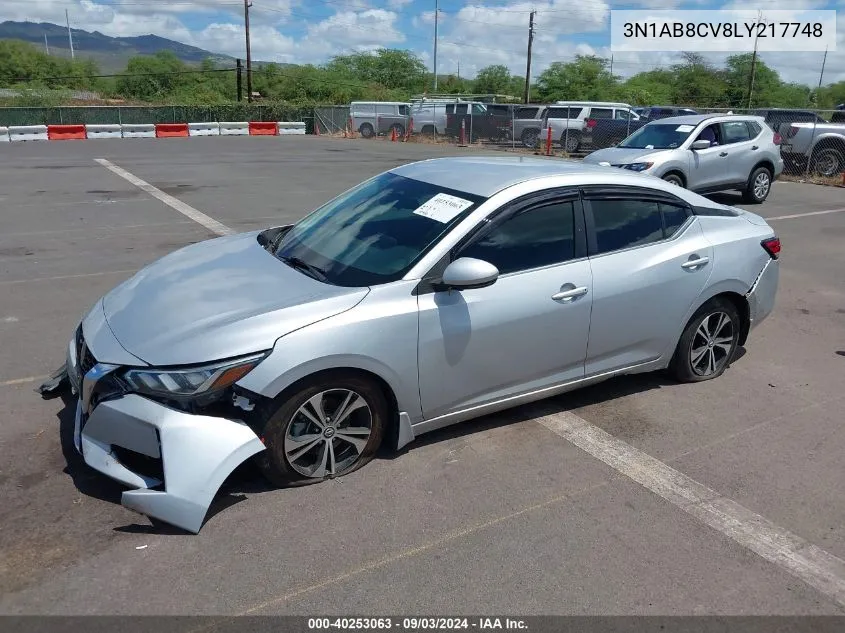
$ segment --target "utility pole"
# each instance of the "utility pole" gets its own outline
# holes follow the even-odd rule
[[[46,33],[44,33],[44,39],[46,54],[48,55],[50,54],[48,42]]]
[[[242,62],[240,58],[236,58],[236,76],[237,98],[238,102],[242,101]]]
[[[747,108],[751,108],[754,83],[756,71],[756,62],[758,46],[759,33],[759,29],[757,29],[754,42],[754,46],[751,64],[751,70],[749,79],[748,96]],[[757,24],[759,24],[762,15],[762,11],[758,11],[758,17]]]
[[[438,82],[437,71],[437,57],[438,35],[439,5],[439,0],[435,0],[434,30],[433,68],[434,78],[433,85],[433,91],[436,95]]]
[[[613,74],[614,56],[612,53],[610,61],[610,66],[609,70],[611,77]]]
[[[457,79],[460,80],[460,61],[458,61],[457,64]]]
[[[529,101],[531,69],[532,50],[534,31],[534,18],[537,10],[532,10],[529,16],[529,27],[527,53],[527,57],[525,81],[523,99],[523,101],[526,105]]]
[[[828,47],[826,47],[825,51],[819,80],[818,89],[821,89],[822,85],[824,72],[825,70],[827,54],[828,54]]]
[[[246,64],[247,86],[247,98],[248,102],[253,102],[252,85],[251,62],[250,32],[249,19],[249,8],[253,5],[248,0],[244,0],[244,17],[245,29],[246,51]]]
[[[69,42],[70,50],[72,59],[76,59],[75,58],[73,43],[72,34],[69,23],[69,19],[68,10],[65,10],[66,16],[66,20]]]

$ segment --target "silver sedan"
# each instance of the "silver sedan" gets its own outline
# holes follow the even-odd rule
[[[777,288],[780,241],[761,216],[718,204],[653,177],[559,160],[478,157],[430,160],[398,167],[356,186],[293,225],[215,239],[184,247],[142,270],[98,301],[69,341],[65,371],[78,398],[74,442],[88,465],[131,488],[121,495],[124,506],[196,533],[219,486],[239,464],[252,457],[275,485],[341,476],[367,463],[382,444],[396,449],[435,429],[619,375],[667,369],[680,381],[703,381],[722,375],[751,330],[771,312]]]

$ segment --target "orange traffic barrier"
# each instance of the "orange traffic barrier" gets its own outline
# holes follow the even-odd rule
[[[155,128],[156,138],[173,137],[189,137],[189,128],[187,123],[156,123]]]
[[[392,127],[391,130],[392,131],[391,136],[391,140],[392,142],[396,142],[397,140],[397,132],[395,127]]]
[[[249,135],[278,135],[278,124],[275,122],[269,122],[249,121]]]
[[[51,140],[81,140],[87,138],[85,125],[80,124],[75,124],[71,125],[47,125],[48,139]]]

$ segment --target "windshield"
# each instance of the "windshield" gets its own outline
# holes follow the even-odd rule
[[[673,149],[679,147],[689,136],[696,126],[689,124],[656,124],[652,123],[643,127],[620,143],[617,147],[643,149]]]
[[[303,219],[287,232],[275,248],[276,256],[307,274],[333,285],[356,287],[380,284],[398,280],[443,236],[485,199],[386,172],[348,191]]]

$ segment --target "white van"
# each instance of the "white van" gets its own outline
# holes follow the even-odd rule
[[[350,103],[350,116],[353,130],[357,130],[363,138],[370,138],[378,134],[386,134],[395,129],[398,137],[404,136],[410,125],[410,114],[411,104],[406,102],[365,102],[361,101]]]

